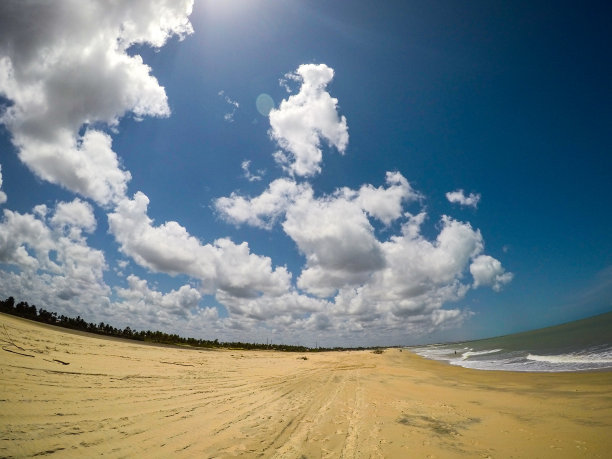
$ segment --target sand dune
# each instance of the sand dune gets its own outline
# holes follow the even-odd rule
[[[301,354],[258,351],[198,350],[154,346],[63,331],[0,314],[0,457],[58,456],[63,457],[220,457],[334,458],[479,457],[610,457],[612,445],[612,372],[583,374],[525,374],[472,371],[422,359],[394,348],[379,355],[369,352]]]

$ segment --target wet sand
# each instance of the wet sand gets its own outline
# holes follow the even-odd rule
[[[0,314],[0,457],[54,456],[59,457],[214,457],[338,458],[514,457],[535,458],[611,457],[612,441],[612,372],[543,374],[474,371],[427,360],[405,351],[390,349],[381,354],[364,351],[296,354],[262,351],[179,349],[73,333]]]

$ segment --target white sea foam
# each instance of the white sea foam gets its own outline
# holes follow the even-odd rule
[[[474,356],[486,355],[501,352],[502,349],[492,349],[494,350],[473,351],[471,350],[466,352],[461,355],[461,360],[466,360]]]
[[[540,362],[545,362],[555,364],[612,364],[612,356],[604,354],[593,354],[571,353],[570,354],[548,355],[544,355],[528,354],[526,358],[529,360]]]
[[[569,352],[565,350],[558,353],[546,355],[534,349],[528,350],[516,350],[504,349],[503,347],[480,350],[459,343],[450,345],[440,344],[409,349],[420,355],[431,359],[445,361],[451,364],[467,368],[483,370],[494,370],[528,372],[561,372],[603,370],[612,369],[612,346],[608,344],[598,345]]]
[[[525,361],[521,362],[514,359],[486,360],[474,360],[470,361],[457,359],[457,360],[449,362],[453,365],[460,366],[466,368],[481,370],[494,370],[517,371],[537,371],[525,365]]]
[[[446,347],[431,346],[433,347],[410,348],[413,352],[426,358],[437,360],[450,360],[453,356],[453,350]]]
[[[492,359],[475,359],[471,360],[457,359],[450,362],[451,364],[473,369],[486,370],[500,370],[526,372],[562,372],[575,371],[598,370],[612,368],[612,353],[609,351],[601,353],[579,353],[569,354],[547,355],[527,354],[522,356],[519,354],[505,358],[509,354],[501,353],[502,358]]]

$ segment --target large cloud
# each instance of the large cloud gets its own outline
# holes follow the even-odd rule
[[[0,263],[11,267],[0,275],[0,292],[59,313],[73,316],[80,315],[88,321],[103,321],[119,327],[131,326],[141,329],[160,329],[181,332],[188,326],[192,335],[210,338],[223,331],[223,323],[219,321],[217,309],[213,307],[199,307],[202,293],[188,284],[164,294],[149,286],[147,282],[132,274],[127,277],[127,287],[115,287],[117,301],[111,301],[111,290],[104,281],[103,275],[107,268],[104,253],[89,246],[83,232],[88,233],[95,229],[96,221],[91,206],[78,199],[69,202],[59,202],[52,210],[43,205],[36,206],[31,213],[23,214],[9,210],[4,210],[4,217],[0,223]]]
[[[224,304],[232,315],[237,318],[241,318],[254,319],[258,321],[265,321],[270,326],[281,323],[287,328],[295,329],[295,323],[299,318],[314,312],[322,311],[329,303],[312,298],[293,290],[282,295],[274,297],[264,296],[249,298],[239,298],[220,291],[216,298],[223,304]]]
[[[32,214],[22,214],[6,209],[4,213],[4,219],[0,227],[0,262],[15,265],[23,269],[37,269],[41,267],[49,269],[57,267],[49,258],[49,253],[52,249],[53,245],[49,228]]]
[[[234,192],[228,197],[222,197],[215,200],[214,204],[217,211],[224,220],[237,225],[246,224],[261,228],[270,229],[285,212],[299,194],[303,193],[309,186],[305,184],[299,185],[293,180],[282,178],[271,182],[266,190],[261,194],[253,198],[241,196]]]
[[[303,64],[294,73],[287,76],[302,83],[299,92],[282,101],[278,109],[273,109],[269,114],[271,128],[270,135],[286,151],[276,153],[276,159],[289,173],[300,176],[313,176],[321,171],[322,152],[320,145],[322,139],[343,154],[348,143],[348,130],[345,116],[339,117],[337,111],[337,99],[331,97],[329,93],[325,90],[328,83],[333,79],[334,70],[324,64]]]
[[[128,310],[135,315],[155,316],[155,322],[165,322],[165,318],[169,316],[172,317],[179,315],[186,318],[190,311],[197,309],[201,296],[200,292],[194,288],[188,285],[183,285],[177,290],[173,290],[166,294],[160,292],[149,288],[147,281],[131,274],[127,279],[128,283],[128,288],[116,288],[117,295],[123,300],[117,306]]]
[[[310,189],[297,198],[287,211],[286,219],[283,223],[283,229],[295,242],[300,251],[306,256],[307,263],[298,280],[298,286],[310,293],[325,297],[334,294],[337,289],[347,284],[352,285],[364,282],[371,273],[382,268],[385,262],[381,248],[374,235],[374,230],[363,210],[355,200],[348,199],[340,193],[330,196],[316,199]]]
[[[159,329],[169,332],[177,332],[184,336],[202,337],[208,339],[213,339],[223,332],[223,322],[219,320],[218,310],[213,307],[200,307],[202,296],[198,290],[189,285],[183,285],[177,289],[164,293],[150,286],[147,281],[131,274],[127,279],[127,287],[123,288],[119,287],[115,288],[118,300],[110,305],[109,312],[116,323],[123,324],[130,324],[139,329]],[[189,333],[184,332],[188,329]]]
[[[58,203],[54,214],[50,221],[52,225],[61,228],[68,228],[72,231],[77,230],[79,235],[81,230],[91,233],[96,229],[97,223],[94,216],[92,207],[79,199],[76,199],[71,202],[62,202]]]
[[[470,315],[469,311],[458,309],[445,309],[446,305],[461,300],[472,287],[489,286],[497,291],[513,277],[505,271],[499,261],[483,253],[484,243],[481,233],[469,224],[444,216],[440,219],[438,233],[432,241],[422,234],[421,227],[427,217],[425,210],[415,215],[405,212],[405,206],[424,199],[399,172],[388,172],[385,186],[363,185],[357,190],[342,187],[329,195],[317,197],[308,183],[299,184],[287,179],[280,179],[272,183],[261,195],[254,198],[245,198],[235,194],[217,201],[217,209],[228,221],[238,224],[244,223],[269,229],[275,221],[283,219],[281,226],[307,260],[297,282],[298,289],[322,299],[308,303],[311,309],[300,307],[301,301],[288,301],[282,296],[284,308],[276,306],[264,298],[235,303],[224,297],[223,304],[230,305],[230,312],[274,323],[284,317],[291,317],[297,322],[286,326],[294,330],[296,324],[312,326],[311,321],[292,315],[292,307],[299,313],[310,313],[321,325],[325,316],[325,327],[350,334],[362,330],[397,330],[428,331],[459,322]],[[381,242],[378,237],[370,219],[377,219],[386,225],[401,219],[401,233]]]
[[[287,270],[282,267],[272,268],[271,258],[254,255],[250,251],[247,243],[237,244],[225,238],[218,239],[212,244],[203,244],[178,223],[172,220],[156,227],[147,215],[148,197],[141,192],[137,192],[133,199],[126,198],[119,203],[114,212],[109,214],[109,228],[121,246],[121,251],[143,266],[155,271],[171,274],[187,274],[200,280],[204,291],[211,293],[221,290],[232,296],[248,298],[262,294],[277,296],[289,290],[291,277]]]
[[[309,293],[324,297],[332,296],[342,286],[361,284],[374,272],[382,268],[385,264],[381,246],[374,233],[374,229],[368,217],[377,218],[387,225],[403,216],[403,204],[420,199],[420,195],[414,191],[407,180],[398,172],[388,172],[386,176],[387,187],[377,187],[367,184],[356,190],[341,188],[330,196],[315,197],[312,187],[306,183],[300,184],[288,179],[277,179],[260,195],[253,198],[246,198],[236,194],[216,200],[215,205],[221,216],[231,223],[240,224],[244,223],[263,228],[270,229],[277,220],[284,216],[282,227],[306,258],[306,266],[298,280],[298,286]]]
[[[506,273],[498,260],[483,254],[484,244],[481,233],[470,225],[445,216],[440,219],[440,230],[434,240],[427,239],[421,232],[421,227],[427,217],[425,210],[413,216],[405,211],[405,206],[424,199],[399,172],[387,172],[385,186],[362,185],[359,189],[340,188],[330,195],[317,196],[309,183],[298,184],[290,179],[277,179],[259,196],[248,198],[236,194],[216,200],[217,211],[229,222],[270,229],[276,221],[281,221],[283,230],[295,242],[298,249],[305,257],[306,263],[297,281],[297,287],[307,293],[326,300],[312,310],[319,316],[336,317],[329,325],[355,331],[363,327],[380,329],[413,327],[417,324],[424,329],[462,320],[469,312],[456,309],[444,309],[445,305],[460,300],[471,288],[490,286],[497,291],[512,278],[512,273]],[[275,306],[263,307],[262,300],[234,304],[226,299],[223,304],[232,304],[229,310],[252,317],[272,319],[268,313],[273,311],[282,316],[281,310]],[[402,220],[401,233],[381,242],[378,237],[370,219],[377,219],[387,226],[398,220]],[[472,283],[466,278],[469,274],[474,278]],[[296,304],[285,300],[284,305]]]
[[[7,126],[22,161],[41,178],[64,187],[103,204],[118,201],[125,193],[130,174],[122,169],[116,154],[112,150],[110,137],[96,128],[100,122],[114,127],[125,113],[132,112],[137,116],[167,116],[169,111],[165,92],[138,55],[130,55],[128,51],[133,44],[146,43],[159,48],[172,35],[184,36],[192,31],[188,18],[194,0],[161,0],[121,2],[109,2],[101,0],[67,0],[48,2],[25,0],[8,0],[0,3],[0,94],[12,103],[1,114],[0,121]]]
[[[470,286],[461,282],[470,261],[483,251],[483,241],[480,232],[466,223],[459,222],[448,217],[442,217],[441,222],[442,228],[434,241],[429,241],[414,228],[419,222],[410,221],[405,225],[401,236],[395,236],[382,244],[387,264],[384,270],[374,275],[372,281],[361,289],[346,305],[349,309],[358,310],[369,303],[377,305],[376,309],[381,312],[391,312],[397,317],[406,317],[440,310],[446,303],[462,298]]]
[[[60,202],[52,212],[44,205],[37,206],[32,213],[22,214],[8,210],[4,210],[4,218],[0,224],[0,263],[11,265],[14,269],[4,271],[0,277],[0,290],[38,303],[59,312],[83,314],[87,312],[96,317],[109,302],[108,297],[110,290],[103,281],[103,273],[106,268],[105,256],[101,251],[88,246],[81,230],[90,231],[95,227],[95,221],[91,207],[78,200],[66,203]]]

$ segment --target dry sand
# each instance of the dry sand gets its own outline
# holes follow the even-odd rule
[[[344,457],[416,458],[483,457],[509,458],[612,457],[612,372],[561,374],[530,374],[472,371],[422,359],[406,351],[391,348],[380,355],[365,351],[298,354],[260,351],[200,350],[153,346],[69,332],[0,314],[0,457],[51,455],[62,457],[229,457],[233,456],[295,458]],[[11,340],[25,351],[7,343]]]

